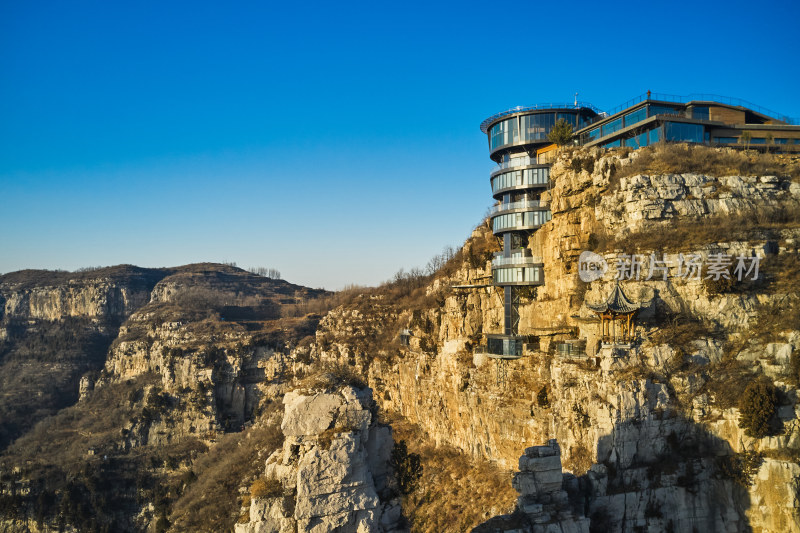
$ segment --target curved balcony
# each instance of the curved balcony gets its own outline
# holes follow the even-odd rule
[[[543,173],[547,175],[547,179],[542,182],[549,180],[549,172],[551,165],[548,163],[538,163],[534,161],[526,163],[511,160],[506,166],[500,166],[490,173],[490,178],[496,177],[502,174],[518,171],[541,169],[541,170],[529,173],[534,174]],[[517,158],[522,159],[530,160],[532,158]]]
[[[541,210],[537,211],[529,211],[495,215],[492,219],[492,229],[494,234],[503,233],[513,231],[523,231],[534,230],[540,227],[551,219],[551,214],[549,210]]]
[[[495,175],[503,170],[521,168],[531,165],[537,164],[536,159],[526,155],[525,156],[512,158],[506,161],[502,161],[497,164],[497,168],[493,171],[492,171],[491,175]]]
[[[522,253],[514,254],[509,257],[503,257],[500,251],[492,260],[492,268],[494,269],[502,267],[515,266],[520,266],[543,265],[543,261],[541,257],[532,255],[527,255]]]
[[[492,273],[494,285],[507,286],[515,285],[519,286],[544,285],[544,273],[542,265],[532,265],[530,266],[509,266],[497,268],[493,268]]]
[[[549,165],[532,165],[526,168],[507,170],[491,175],[490,180],[493,195],[497,196],[509,191],[530,189],[537,188],[541,189],[549,186],[550,180],[550,169]]]
[[[480,125],[481,130],[485,135],[493,124],[504,117],[519,113],[528,113],[537,111],[556,110],[567,110],[572,112],[584,110],[584,112],[591,111],[591,114],[598,114],[603,112],[590,103],[578,101],[571,103],[549,103],[539,104],[532,106],[517,106],[508,110],[498,113],[484,120]]]
[[[490,216],[494,216],[500,214],[513,212],[519,210],[526,210],[547,209],[547,203],[540,200],[526,200],[517,202],[496,204],[490,208]]]

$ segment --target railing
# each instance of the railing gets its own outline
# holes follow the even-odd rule
[[[719,103],[729,105],[745,107],[768,116],[782,121],[792,125],[800,125],[800,119],[789,117],[778,113],[766,108],[742,99],[723,96],[714,94],[694,93],[687,96],[683,96],[658,93],[645,93],[629,100],[606,112],[604,117],[599,115],[588,120],[581,129],[583,129],[620,112],[639,103],[647,101],[661,101],[679,103],[688,103],[694,101],[706,101]]]
[[[490,215],[492,215],[503,212],[517,209],[540,208],[547,208],[547,203],[540,200],[527,200],[525,201],[521,201],[509,203],[502,203],[494,205],[490,209]]]
[[[540,265],[544,263],[541,257],[532,255],[528,256],[520,254],[517,254],[510,257],[495,257],[492,261],[492,267],[494,268],[506,266],[529,265]]]
[[[583,358],[587,357],[586,350],[586,345],[585,340],[581,342],[571,342],[557,343],[556,348],[557,352],[560,357],[579,358]]]
[[[597,113],[602,112],[590,103],[577,101],[570,103],[549,103],[539,104],[532,106],[518,106],[491,116],[483,121],[480,125],[481,130],[485,135],[488,131],[488,126],[499,118],[521,112],[540,110],[557,109],[574,109],[587,108]]]
[[[492,171],[493,173],[499,170],[503,170],[511,168],[515,168],[530,165],[537,164],[536,162],[532,162],[530,156],[523,156],[525,157],[514,158],[507,161],[502,162],[497,165],[497,168]]]

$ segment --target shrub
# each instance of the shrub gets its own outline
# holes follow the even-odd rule
[[[717,467],[722,476],[731,479],[744,487],[752,486],[753,478],[758,471],[763,461],[763,455],[755,451],[748,451],[743,453],[736,453],[721,457],[717,461]]]
[[[759,378],[750,382],[745,389],[738,406],[740,411],[739,425],[747,435],[756,438],[763,438],[771,433],[771,423],[776,413],[778,403],[777,390],[770,380],[766,378]]]
[[[359,388],[363,388],[367,386],[366,381],[359,375],[346,365],[335,363],[328,362],[317,365],[315,372],[304,381],[303,385],[311,388],[332,391],[348,386]]]
[[[544,408],[549,408],[550,404],[548,396],[547,387],[543,386],[537,394],[537,403],[539,407]]]
[[[547,136],[547,139],[561,147],[569,143],[573,136],[573,130],[572,125],[568,123],[565,119],[558,119],[555,123],[553,127]]]
[[[260,477],[251,484],[249,491],[252,499],[263,498],[269,498],[281,496],[283,493],[283,487],[280,481],[273,477],[268,478]]]
[[[415,453],[409,453],[407,447],[405,439],[395,443],[391,456],[390,463],[394,471],[401,493],[407,495],[413,492],[417,485],[418,481],[422,476],[423,468],[421,462],[420,455]]]

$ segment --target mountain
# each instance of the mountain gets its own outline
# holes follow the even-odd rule
[[[329,294],[213,263],[155,270],[124,266],[75,273],[23,271],[0,276],[0,531],[423,531],[800,531],[800,429],[797,397],[800,384],[800,253],[800,163],[796,157],[667,144],[636,150],[564,149],[552,166],[550,189],[542,195],[553,217],[521,244],[543,263],[543,285],[518,290],[519,335],[525,341],[519,358],[494,359],[486,338],[503,333],[505,295],[492,281],[491,260],[500,247],[488,220],[479,224],[459,251],[436,258],[427,272],[400,273],[384,285]],[[604,311],[610,305],[630,318],[630,339],[604,339]],[[581,253],[590,251],[599,270],[590,282],[582,280]],[[697,276],[687,275],[690,260],[703,266]]]

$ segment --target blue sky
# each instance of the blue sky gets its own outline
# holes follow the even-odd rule
[[[336,2],[49,2],[1,0],[0,5],[0,273],[25,268],[64,268],[131,263],[143,266],[171,266],[202,261],[235,261],[241,266],[277,267],[288,281],[335,290],[349,283],[377,284],[401,268],[422,266],[445,245],[460,245],[490,206],[488,143],[477,127],[485,117],[514,106],[581,99],[606,110],[648,90],[669,94],[712,93],[742,98],[790,116],[800,117],[797,26],[800,4],[790,2],[696,2],[480,2]]]

